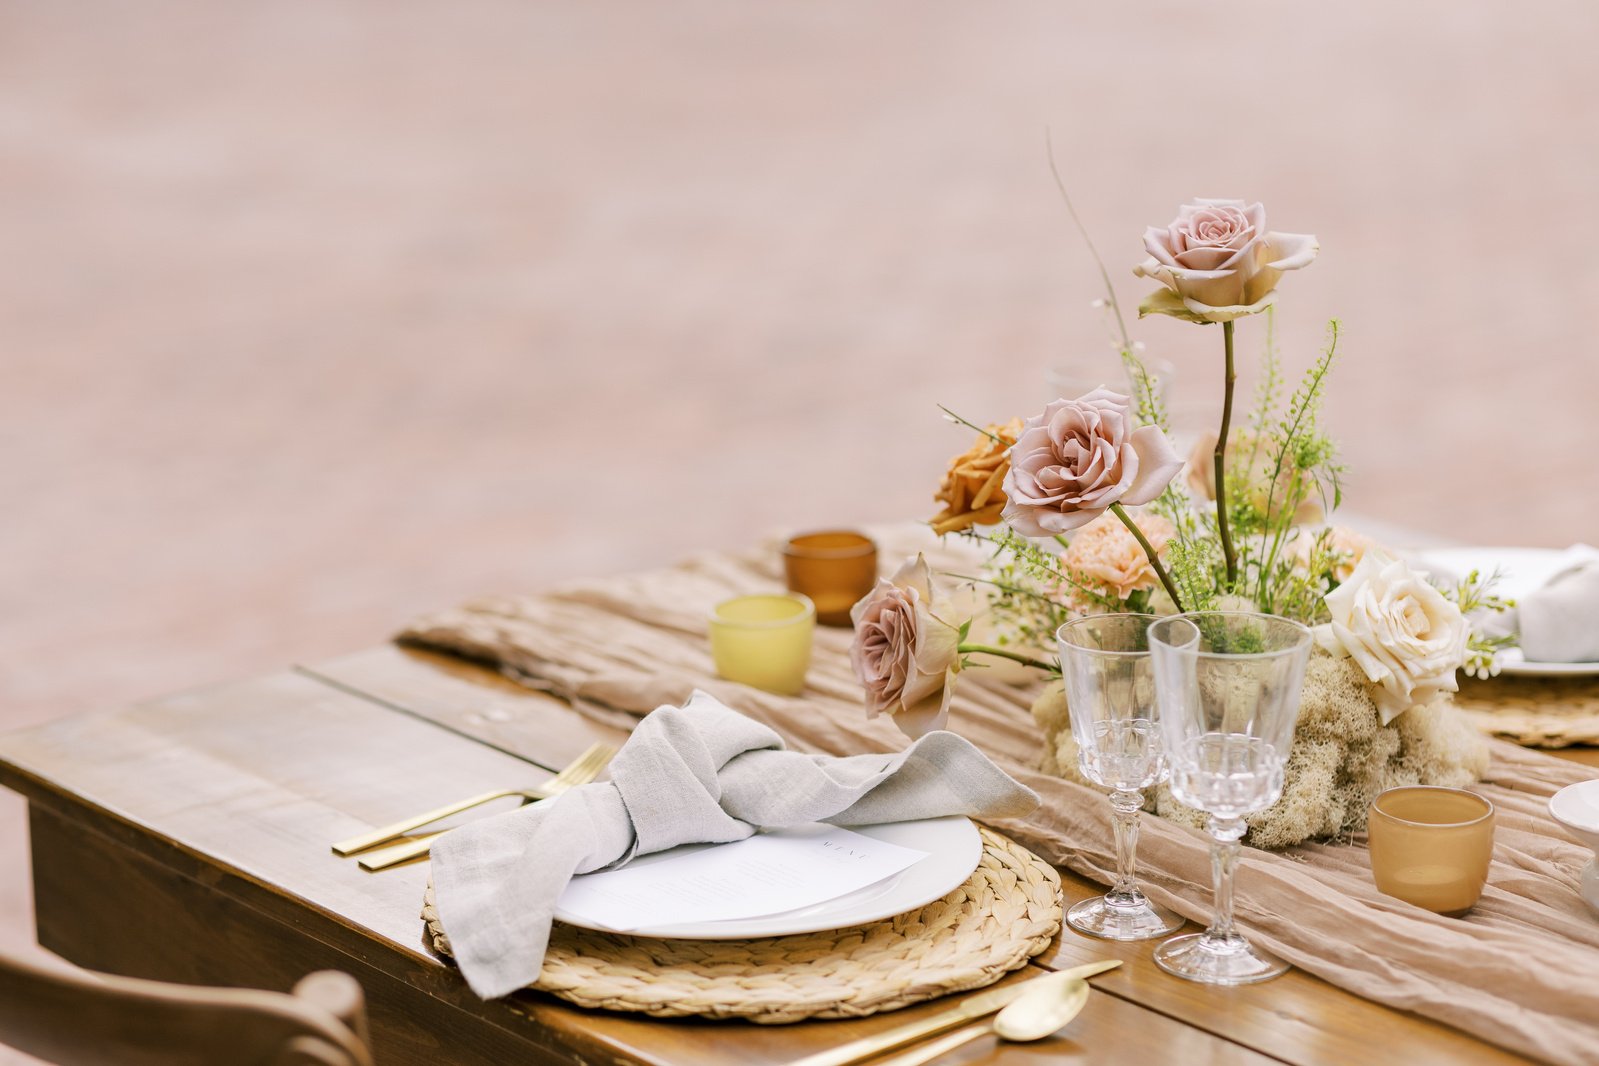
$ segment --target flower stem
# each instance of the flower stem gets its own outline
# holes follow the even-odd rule
[[[1237,581],[1237,560],[1229,529],[1227,494],[1225,482],[1226,448],[1229,434],[1236,376],[1234,357],[1234,321],[1222,322],[1225,351],[1225,386],[1222,419],[1214,454],[1214,466],[1218,532],[1225,561],[1227,588],[1231,593]]]
[[[1010,594],[1030,597],[1053,605],[1055,600],[1044,594],[1015,585],[1002,582],[988,578],[948,571],[938,571],[940,575],[959,580],[990,585]]]
[[[956,649],[961,653],[984,654],[1008,659],[1023,665],[1047,671],[1052,674],[1059,673],[1058,665],[1023,655],[1019,653],[987,645],[963,643]]]
[[[1181,599],[1177,590],[1160,559],[1156,550],[1120,503],[1114,503],[1110,509],[1121,521],[1133,535],[1143,549],[1151,565],[1165,590],[1171,598],[1176,609],[1180,613],[1184,611]]]

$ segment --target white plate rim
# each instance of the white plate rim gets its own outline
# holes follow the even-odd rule
[[[865,836],[929,852],[928,856],[888,880],[888,891],[881,890],[881,882],[828,902],[786,914],[718,922],[688,923],[628,930],[622,935],[661,939],[726,940],[803,934],[856,926],[902,914],[938,899],[963,884],[980,862],[984,846],[976,826],[968,817],[956,815],[902,822],[843,827]],[[553,918],[568,925],[601,932],[619,933],[584,921],[557,908]],[[679,851],[704,845],[685,845],[641,858],[637,862],[657,861]]]
[[[1490,572],[1497,561],[1500,566],[1511,563],[1518,558],[1552,559],[1565,555],[1569,549],[1529,547],[1488,546],[1484,547],[1456,547],[1421,549],[1413,554],[1424,570],[1429,561],[1464,574],[1473,568]],[[1599,674],[1599,661],[1575,662],[1548,662],[1528,660],[1516,648],[1509,653],[1502,654],[1499,660],[1499,676],[1529,676],[1533,677],[1584,676]]]

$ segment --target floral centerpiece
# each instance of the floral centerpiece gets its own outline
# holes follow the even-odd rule
[[[935,533],[969,539],[985,549],[985,574],[975,578],[988,602],[982,628],[996,635],[986,644],[971,641],[974,617],[954,617],[940,577],[918,556],[856,605],[852,661],[872,715],[888,713],[911,735],[943,726],[960,672],[996,655],[1058,676],[1052,634],[1068,618],[1094,613],[1244,610],[1280,615],[1312,626],[1319,648],[1309,668],[1282,800],[1249,820],[1252,844],[1277,847],[1361,829],[1370,800],[1385,786],[1410,783],[1462,785],[1486,770],[1486,742],[1448,703],[1458,670],[1487,673],[1506,638],[1488,636],[1467,619],[1506,608],[1479,573],[1441,586],[1366,536],[1329,521],[1343,498],[1337,448],[1319,425],[1320,408],[1337,349],[1338,322],[1329,323],[1328,343],[1287,400],[1273,334],[1273,310],[1283,276],[1312,264],[1320,247],[1313,236],[1268,231],[1263,206],[1238,200],[1200,200],[1182,207],[1169,226],[1147,229],[1137,275],[1160,283],[1139,307],[1139,317],[1158,315],[1220,330],[1222,394],[1219,426],[1182,457],[1174,445],[1160,389],[1130,338],[1107,272],[1105,299],[1131,389],[1098,388],[1080,397],[1058,399],[1030,418],[980,425],[946,409],[946,417],[978,434],[968,449],[951,462],[934,497],[943,507],[930,521]],[[1062,687],[1055,682],[1033,707],[1046,736],[1043,769],[1075,779],[1077,762]],[[1241,424],[1234,425],[1237,324],[1256,318],[1265,323],[1258,387]],[[1163,788],[1151,801],[1162,816],[1200,823]]]

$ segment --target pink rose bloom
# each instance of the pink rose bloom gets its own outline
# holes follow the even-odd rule
[[[1304,267],[1315,259],[1319,246],[1314,236],[1267,231],[1263,205],[1247,205],[1241,200],[1202,199],[1181,207],[1178,218],[1165,228],[1148,228],[1143,241],[1149,257],[1134,273],[1160,281],[1168,290],[1153,294],[1140,309],[1140,316],[1152,313],[1170,314],[1196,321],[1223,322],[1262,311],[1275,300],[1275,288],[1283,272]]]
[[[1111,515],[1102,515],[1074,534],[1066,551],[1061,557],[1062,569],[1072,580],[1124,601],[1135,591],[1153,589],[1159,585],[1159,579],[1141,545],[1120,520]],[[1177,533],[1173,524],[1161,516],[1145,513],[1136,518],[1137,524],[1159,556],[1163,556],[1166,546]]]
[[[850,610],[855,629],[850,652],[852,668],[864,688],[869,719],[888,712],[902,731],[914,738],[942,727],[946,721],[955,677],[960,668],[959,629],[936,617],[931,572],[920,553],[888,580],[879,579],[875,588]]]
[[[1076,400],[1060,400],[1050,403],[1040,415],[1028,421],[1010,452],[1011,466],[1003,485],[1008,502],[1002,516],[1019,534],[1036,537],[1052,536],[1084,526],[1118,503],[1135,507],[1158,497],[1184,464],[1157,426],[1135,427],[1128,397],[1101,387]]]

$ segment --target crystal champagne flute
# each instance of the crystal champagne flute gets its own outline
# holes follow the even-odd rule
[[[1135,876],[1139,815],[1144,799],[1142,791],[1159,782],[1166,774],[1161,741],[1155,720],[1155,692],[1147,632],[1156,617],[1138,614],[1088,616],[1060,626],[1057,636],[1073,737],[1078,750],[1078,765],[1085,778],[1110,790],[1118,872],[1113,887],[1103,896],[1081,901],[1068,910],[1067,923],[1081,933],[1118,941],[1144,940],[1164,935],[1178,928],[1184,920],[1173,912],[1155,906],[1138,889]]]
[[[1198,612],[1162,619],[1149,628],[1159,716],[1175,798],[1208,814],[1216,912],[1208,930],[1167,940],[1153,953],[1158,966],[1174,975],[1204,983],[1235,986],[1267,979],[1285,972],[1287,964],[1253,947],[1233,927],[1233,886],[1245,816],[1269,807],[1281,796],[1285,765],[1293,737],[1311,639],[1310,630],[1290,620],[1252,613]]]

